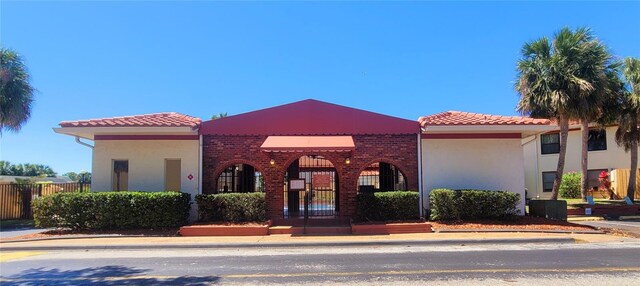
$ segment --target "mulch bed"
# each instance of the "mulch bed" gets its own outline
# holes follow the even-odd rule
[[[551,220],[543,218],[526,216],[522,216],[507,220],[482,220],[460,221],[439,221],[429,222],[434,230],[486,230],[497,229],[530,230],[573,230],[577,231],[588,230],[592,230],[595,228],[588,226],[571,223],[565,221]]]
[[[427,223],[426,221],[422,220],[406,220],[404,221],[362,221],[354,222],[351,224],[360,225],[376,225],[391,224],[410,223]]]

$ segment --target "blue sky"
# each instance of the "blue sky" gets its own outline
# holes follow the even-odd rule
[[[523,42],[550,35],[562,27],[589,26],[610,48],[615,55],[640,57],[640,2],[276,2],[142,2],[101,1],[33,2],[1,1],[0,6],[0,41],[2,46],[16,50],[24,56],[33,78],[32,84],[38,89],[31,119],[19,133],[3,133],[0,144],[0,159],[18,163],[37,163],[50,165],[58,172],[91,170],[91,149],[76,144],[72,137],[55,134],[52,130],[60,121],[170,111],[185,113],[206,119],[220,112],[235,114],[309,98],[321,100],[410,119],[447,110],[455,110],[512,115],[517,101],[513,86],[516,75],[515,66]]]

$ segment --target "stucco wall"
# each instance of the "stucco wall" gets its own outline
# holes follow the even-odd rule
[[[199,148],[197,140],[96,140],[93,152],[92,181],[92,191],[112,191],[112,160],[129,160],[128,190],[143,191],[165,191],[165,159],[181,159],[181,191],[191,194],[192,200],[198,193],[198,156]],[[192,204],[192,217],[195,213],[195,206]],[[191,181],[187,178],[190,174],[194,177]]]
[[[542,155],[540,148],[540,135],[536,135],[535,140],[527,142],[524,147],[525,157],[526,188],[529,190],[529,196],[533,198],[550,198],[551,192],[543,192],[542,179],[542,172],[554,172],[557,168],[558,154],[550,154]],[[590,151],[588,169],[613,169],[624,168],[628,169],[630,166],[630,155],[627,153],[615,143],[615,133],[617,126],[606,128],[607,146],[607,150],[599,151]],[[567,151],[564,172],[580,171],[581,167],[581,130],[573,130],[569,132]]]
[[[520,210],[524,215],[524,163],[521,139],[422,139],[422,163],[423,183],[425,195],[425,207],[429,206],[426,200],[430,191],[437,188],[466,189],[505,190],[518,193],[521,197]]]

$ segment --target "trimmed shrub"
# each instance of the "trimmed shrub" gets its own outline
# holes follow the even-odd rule
[[[266,202],[264,193],[255,192],[257,193],[235,193],[213,194],[202,194],[196,196],[196,201],[198,205],[199,221],[208,222],[259,222],[266,221]]]
[[[418,192],[412,191],[391,191],[387,192],[363,193],[357,194],[357,213],[359,221],[382,221],[405,220],[412,220],[419,219],[419,196]]]
[[[520,194],[504,191],[472,190],[462,190],[436,189],[431,191],[430,196],[430,202],[431,220],[454,220],[477,219],[504,219],[519,214],[518,205],[520,201]]]
[[[171,192],[98,192],[86,193],[59,193],[38,198],[32,202],[35,225],[42,228],[59,227],[77,229],[120,229],[143,228],[162,228],[179,227],[188,223],[190,204],[190,195],[185,193]]]
[[[578,172],[570,172],[563,175],[561,184],[559,190],[559,196],[563,198],[581,198],[581,181],[582,175]]]

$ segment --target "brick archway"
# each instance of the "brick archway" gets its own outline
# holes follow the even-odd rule
[[[213,186],[215,186],[215,189],[209,189],[209,193],[218,193],[218,186],[220,177],[225,170],[231,166],[242,164],[243,165],[248,165],[254,168],[256,172],[263,174],[262,167],[259,167],[258,163],[250,160],[238,159],[233,160],[224,162],[220,162],[217,168],[213,172]]]
[[[357,180],[359,180],[362,173],[367,168],[372,165],[378,163],[385,163],[389,164],[397,169],[403,177],[405,185],[405,189],[408,190],[410,189],[406,173],[403,170],[400,166],[401,166],[401,162],[398,162],[392,159],[384,158],[378,158],[372,160],[365,164],[360,164],[357,172],[358,176]],[[359,187],[359,182],[357,181],[355,185]]]
[[[410,134],[400,135],[352,135],[356,149],[352,152],[264,152],[259,148],[268,136],[246,135],[241,136],[203,135],[203,193],[215,188],[217,176],[227,165],[234,163],[248,163],[263,173],[268,218],[273,220],[282,219],[284,215],[284,176],[290,163],[304,155],[320,155],[325,157],[333,164],[339,178],[339,215],[347,220],[358,212],[356,199],[358,186],[358,178],[361,171],[373,162],[380,161],[391,163],[401,170],[406,179],[407,189],[412,190],[418,190],[417,136]],[[350,158],[350,165],[345,162],[346,158]],[[270,164],[273,159],[274,165]]]

